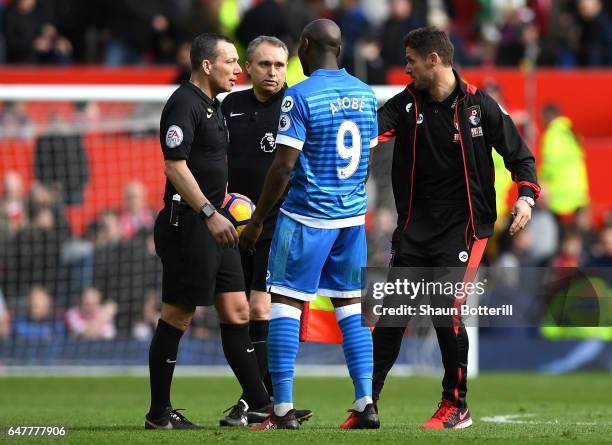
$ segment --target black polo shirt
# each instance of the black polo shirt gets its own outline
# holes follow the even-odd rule
[[[418,120],[415,172],[414,183],[414,200],[465,200],[467,196],[464,167],[459,138],[459,133],[454,125],[455,108],[459,92],[458,87],[444,101],[438,102],[428,94],[424,100]]]
[[[162,112],[160,124],[160,141],[165,160],[187,160],[187,166],[194,176],[202,192],[215,207],[219,207],[224,199],[227,181],[227,152],[229,143],[227,130],[218,100],[209,98],[197,87],[190,82],[184,82],[169,98]],[[165,188],[164,200],[166,204],[170,203],[173,195],[178,192],[168,179]]]
[[[221,108],[226,120],[229,133],[230,143],[228,151],[228,191],[242,194],[249,197],[254,203],[258,201],[262,191],[266,175],[275,155],[275,143],[281,104],[286,89],[286,85],[281,90],[264,102],[260,102],[256,97],[252,89],[231,93],[223,100]],[[272,236],[274,224],[278,210],[282,203],[281,199],[267,216],[263,236]]]

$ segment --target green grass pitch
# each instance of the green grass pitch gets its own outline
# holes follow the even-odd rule
[[[222,411],[238,397],[238,386],[233,379],[207,377],[197,378],[177,377],[173,385],[173,403],[175,407],[186,408],[185,414],[192,420],[206,426],[204,431],[144,431],[143,418],[148,406],[148,379],[140,377],[69,378],[65,377],[33,378],[9,377],[0,378],[0,442],[20,444],[27,443],[122,444],[132,443],[173,445],[210,443],[289,444],[405,444],[476,443],[495,444],[612,443],[612,374],[578,374],[559,376],[528,374],[484,374],[469,382],[469,404],[475,424],[470,429],[449,431],[423,431],[418,428],[435,410],[440,391],[440,379],[432,377],[390,377],[379,406],[382,425],[379,431],[339,431],[336,426],[347,417],[346,409],[351,406],[352,386],[347,378],[297,378],[295,386],[296,406],[314,410],[314,417],[297,432],[281,431],[252,432],[245,429],[222,429],[217,427]],[[6,427],[20,425],[66,425],[69,434],[63,438],[28,439],[8,437]]]

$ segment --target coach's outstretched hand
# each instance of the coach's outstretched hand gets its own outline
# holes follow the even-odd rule
[[[205,221],[216,242],[225,247],[237,247],[239,240],[238,233],[231,222],[217,211]]]
[[[255,250],[254,246],[261,234],[263,229],[263,224],[255,222],[252,219],[247,225],[242,232],[240,236],[240,248],[252,254]]]
[[[531,216],[532,210],[529,204],[523,200],[517,200],[514,205],[512,212],[514,219],[509,229],[510,235],[514,235],[524,228],[530,220]]]

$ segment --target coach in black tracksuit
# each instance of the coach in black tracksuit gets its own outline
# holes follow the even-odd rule
[[[392,237],[392,267],[462,267],[466,272],[463,281],[472,280],[497,217],[496,210],[492,148],[500,153],[519,188],[519,197],[513,208],[514,219],[510,228],[511,235],[524,228],[531,216],[531,210],[540,191],[536,178],[534,157],[522,139],[508,114],[489,96],[461,80],[457,72],[452,69],[453,48],[445,33],[432,27],[413,30],[404,40],[407,58],[406,71],[415,81],[378,110],[379,140],[385,141],[395,137],[392,170],[392,184],[398,215],[398,226]],[[433,320],[441,351],[444,370],[442,402],[434,415],[423,427],[435,429],[467,427],[472,423],[466,403],[468,338],[460,317],[449,317]],[[380,323],[373,332],[374,348],[374,398],[378,399],[386,376],[398,356],[404,327],[383,327]],[[458,300],[451,304],[461,305]]]

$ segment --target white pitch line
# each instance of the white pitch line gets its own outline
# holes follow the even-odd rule
[[[523,414],[518,414],[500,415],[488,417],[484,417],[479,420],[490,423],[507,424],[530,424],[534,425],[545,424],[562,424],[557,419],[550,421],[522,420],[519,419],[523,418],[528,417],[535,417],[535,414],[527,413]],[[567,424],[589,426],[597,425],[597,422],[563,422],[563,424]]]

